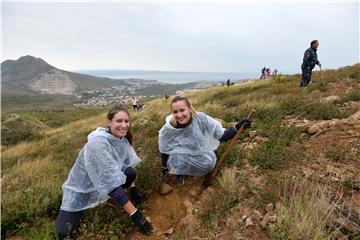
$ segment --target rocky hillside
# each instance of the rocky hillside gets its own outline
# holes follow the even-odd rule
[[[1,65],[2,73],[2,91],[6,93],[18,93],[16,92],[51,94],[62,94],[69,95],[86,88],[91,90],[104,87],[113,82],[108,80],[80,74],[70,74],[70,73],[56,68],[50,65],[40,58],[36,58],[31,56],[25,56],[20,58],[17,60],[6,60]],[[85,87],[87,82],[91,82],[90,86]]]
[[[178,90],[196,88],[199,83],[177,84],[166,84],[155,81],[151,81],[139,79],[113,79],[102,77],[96,77],[62,70],[52,66],[40,58],[36,58],[28,55],[15,60],[6,60],[1,64],[2,94],[30,95],[43,94],[52,94],[73,95],[78,93],[90,91],[102,91],[107,89],[116,88],[119,95],[163,95],[166,93],[171,94]]]
[[[231,126],[255,108],[256,112],[251,129],[245,132],[226,158],[219,174],[209,187],[202,188],[203,178],[187,178],[182,188],[177,187],[172,177],[163,178],[161,172],[157,136],[165,118],[170,112],[168,107],[171,99],[158,99],[147,102],[144,111],[131,112],[135,148],[142,161],[138,169],[137,184],[149,197],[147,202],[141,207],[157,229],[153,236],[147,237],[137,232],[127,215],[116,211],[106,204],[87,211],[77,239],[242,239],[246,240],[279,239],[354,240],[360,237],[360,64],[313,74],[313,82],[309,88],[298,88],[299,75],[285,76],[239,84],[229,87],[213,87],[186,94],[197,110],[221,120],[224,126]],[[67,124],[61,127],[45,129],[33,140],[2,148],[2,177],[1,181],[2,195],[2,237],[16,237],[20,239],[56,239],[53,222],[61,202],[61,187],[80,149],[86,142],[86,137],[95,127],[103,125],[105,116],[101,114]],[[215,153],[220,157],[229,143],[222,143]]]

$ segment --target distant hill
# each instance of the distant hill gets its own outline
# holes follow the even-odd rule
[[[117,95],[133,95],[158,96],[168,94],[172,94],[180,90],[182,91],[197,88],[202,88],[210,86],[214,82],[195,82],[179,84],[169,84],[158,82],[154,80],[134,79],[113,79],[105,77],[97,77],[85,74],[71,72],[59,69],[49,64],[42,59],[27,55],[15,60],[6,60],[1,64],[2,90],[2,95],[35,95],[64,95],[73,96],[84,92],[93,91],[110,92],[112,87]]]
[[[115,80],[107,78],[97,77],[62,70],[52,66],[42,59],[27,55],[15,60],[6,60],[1,64],[2,90],[3,93],[22,94],[26,93],[33,94],[37,93],[46,94],[58,94],[71,95],[81,91],[98,90],[105,88],[116,86],[132,85],[131,83],[120,80]]]

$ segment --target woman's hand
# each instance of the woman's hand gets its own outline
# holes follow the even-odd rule
[[[235,127],[238,131],[241,127],[242,126],[245,128],[243,129],[249,128],[251,127],[251,123],[252,121],[246,118],[243,119],[235,125]]]

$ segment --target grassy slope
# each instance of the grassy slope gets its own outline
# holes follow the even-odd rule
[[[103,125],[105,114],[100,114],[87,119],[69,123],[59,128],[53,128],[45,131],[41,138],[26,142],[22,142],[16,145],[5,149],[2,153],[2,218],[1,227],[3,236],[8,236],[16,233],[23,234],[30,239],[50,238],[54,236],[53,226],[49,223],[54,219],[61,202],[61,185],[65,180],[70,169],[81,147],[85,144],[87,134],[97,127]],[[260,80],[230,87],[215,87],[186,94],[197,110],[205,112],[214,117],[222,119],[228,124],[244,117],[252,108],[257,111],[253,126],[260,135],[268,137],[270,141],[263,144],[250,157],[241,153],[241,149],[235,149],[225,162],[227,166],[240,166],[242,158],[248,157],[252,164],[276,171],[283,169],[291,162],[295,164],[302,157],[300,149],[288,149],[289,142],[301,142],[300,131],[294,128],[283,128],[280,123],[283,117],[290,114],[295,116],[301,114],[308,119],[327,119],[347,117],[351,112],[342,110],[334,104],[327,104],[319,103],[320,98],[330,93],[321,91],[319,72],[313,75],[314,83],[309,89],[298,89],[298,82],[299,76],[286,76],[271,80]],[[146,190],[155,189],[160,180],[160,174],[157,141],[158,131],[162,125],[165,117],[169,112],[168,106],[170,100],[158,99],[147,103],[144,111],[132,114],[136,150],[143,161],[139,169],[139,185]],[[113,211],[104,206],[92,210],[87,214],[82,232],[83,238],[106,238],[114,235],[123,237],[131,223],[127,218],[114,218]],[[350,99],[359,100],[360,64],[354,66],[326,72],[325,76],[328,83],[327,88],[334,92],[338,91],[331,86],[335,82],[341,81],[354,88],[348,92],[339,91],[342,101],[346,101]],[[218,154],[224,150],[224,143],[219,149]]]

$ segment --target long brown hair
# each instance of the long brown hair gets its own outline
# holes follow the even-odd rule
[[[191,104],[187,97],[183,96],[175,96],[172,100],[170,104],[170,109],[172,112],[172,104],[179,101],[184,101],[186,105],[190,108],[192,112],[192,116],[195,116],[197,112],[193,106]],[[176,126],[177,126],[177,122],[175,118],[173,116],[170,121],[171,125]]]
[[[124,112],[128,114],[130,124],[129,128],[125,137],[126,137],[130,144],[131,146],[133,142],[133,135],[131,131],[131,124],[130,115],[128,111],[125,107],[120,105],[117,105],[113,107],[108,111],[107,116],[106,118],[111,121],[115,115],[119,112]]]

